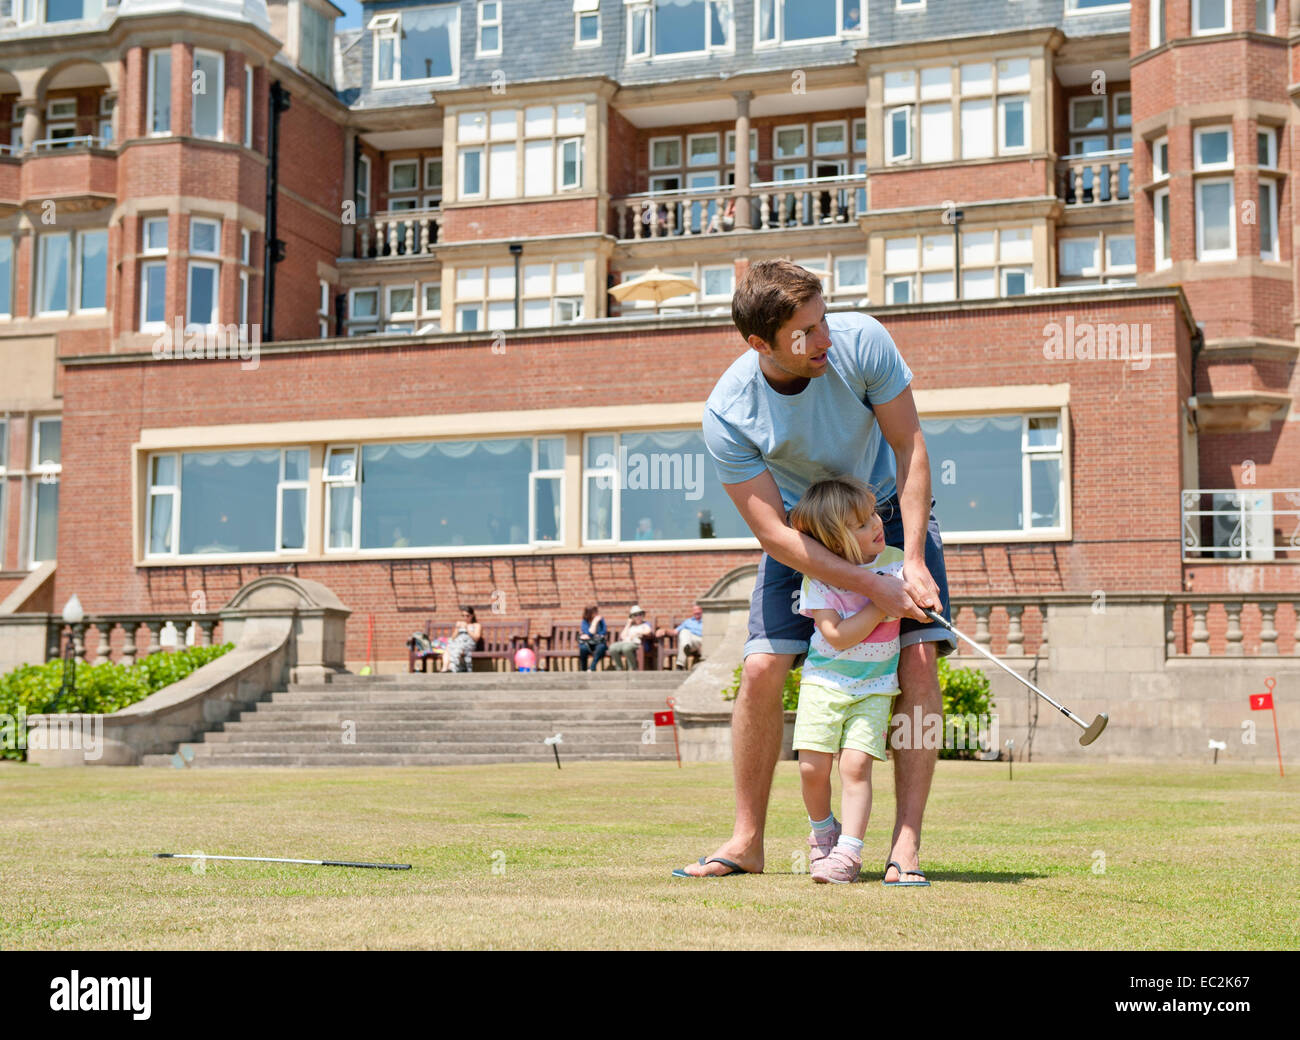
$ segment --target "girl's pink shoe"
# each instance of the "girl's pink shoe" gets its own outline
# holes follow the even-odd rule
[[[809,864],[810,868],[828,855],[838,842],[842,829],[841,825],[837,822],[832,833],[824,838],[819,839],[816,830],[811,831],[808,839],[809,849]]]
[[[819,883],[829,883],[844,884],[853,882],[857,877],[861,869],[861,858],[844,847],[837,846],[828,854],[819,860],[811,869],[813,880]]]

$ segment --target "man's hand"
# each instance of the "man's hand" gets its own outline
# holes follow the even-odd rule
[[[920,621],[928,620],[909,591],[905,580],[886,574],[876,574],[872,576],[872,587],[867,593],[872,603],[881,609],[888,617],[909,618]]]
[[[923,561],[904,562],[902,585],[907,595],[917,608],[928,607],[937,612],[942,611],[942,600],[937,586]],[[929,620],[919,609],[911,615],[921,620]]]

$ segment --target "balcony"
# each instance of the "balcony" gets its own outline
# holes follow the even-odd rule
[[[101,149],[111,148],[111,144],[106,138],[94,135],[83,135],[70,137],[49,138],[38,140],[33,143],[33,151],[37,153],[57,151],[83,147]]]
[[[1247,562],[1265,562],[1300,558],[1300,489],[1242,489],[1200,489],[1184,490],[1181,495],[1181,507],[1184,560],[1231,560]]]
[[[1069,207],[1108,205],[1132,202],[1131,167],[1132,149],[1123,149],[1062,157],[1057,168],[1057,196]]]
[[[354,259],[380,259],[385,260],[408,259],[433,256],[435,246],[440,239],[442,216],[440,208],[378,212],[358,220],[353,253]]]
[[[863,174],[752,183],[748,196],[739,196],[731,186],[640,193],[613,199],[616,233],[620,241],[739,231],[762,231],[854,223],[858,215],[866,210],[866,190]],[[749,222],[735,220],[736,205],[743,198],[749,199]]]

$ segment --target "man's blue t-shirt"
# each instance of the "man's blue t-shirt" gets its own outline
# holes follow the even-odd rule
[[[787,510],[793,508],[811,483],[837,475],[850,474],[872,485],[881,503],[895,494],[896,460],[877,424],[872,406],[893,400],[910,385],[912,375],[888,332],[875,318],[855,312],[827,314],[831,340],[828,369],[797,394],[784,396],[772,388],[759,368],[759,353],[750,348],[727,369],[709,396],[703,420],[704,438],[722,484],[742,483],[770,469]]]

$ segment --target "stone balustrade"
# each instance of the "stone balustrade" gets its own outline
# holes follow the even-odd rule
[[[390,259],[404,257],[432,256],[441,236],[442,215],[440,208],[380,212],[358,220],[355,237],[354,256],[359,259]]]
[[[49,626],[46,660],[62,657],[69,637],[72,641],[74,657],[89,664],[100,664],[112,660],[112,643],[115,628],[123,632],[122,645],[117,657],[118,663],[130,666],[141,656],[148,656],[162,651],[161,635],[169,621],[177,630],[178,646],[185,645],[187,631],[192,623],[195,627],[195,645],[206,646],[213,644],[214,634],[222,620],[216,614],[185,614],[130,613],[89,615],[80,624],[68,625],[55,618]],[[138,636],[142,628],[148,631],[148,641],[141,655]],[[93,658],[87,644],[86,635],[95,632]]]
[[[1069,206],[1109,204],[1132,201],[1131,148],[1083,155],[1067,156],[1059,163],[1057,173],[1059,198]]]

